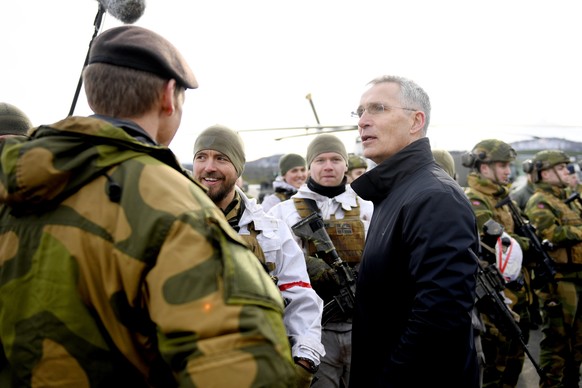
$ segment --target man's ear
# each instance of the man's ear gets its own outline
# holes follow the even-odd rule
[[[175,110],[176,98],[175,89],[177,86],[176,82],[173,78],[165,84],[162,95],[162,111],[169,116],[173,114]]]
[[[426,118],[424,112],[420,111],[415,111],[414,114],[414,119],[413,124],[410,130],[411,133],[416,133],[420,131],[422,131],[423,127],[424,127]]]

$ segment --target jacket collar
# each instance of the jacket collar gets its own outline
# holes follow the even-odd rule
[[[425,137],[415,141],[407,146],[391,157],[385,160],[369,171],[359,177],[351,183],[352,188],[361,198],[375,202],[379,202],[389,194],[393,187],[395,187],[405,178],[419,169],[424,167],[434,161],[431,150],[429,139]]]

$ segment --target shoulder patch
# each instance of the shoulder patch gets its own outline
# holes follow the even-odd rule
[[[538,203],[537,206],[537,208],[542,209],[546,208],[544,207],[546,206],[542,203]]]
[[[481,205],[481,201],[477,200],[473,200],[471,201],[472,205],[478,206]]]

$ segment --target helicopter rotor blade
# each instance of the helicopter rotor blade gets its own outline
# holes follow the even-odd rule
[[[303,134],[299,134],[275,138],[276,141],[292,138],[318,135],[324,133],[332,133],[350,131],[354,131],[358,129],[358,127],[356,126],[344,126],[324,127],[323,126],[316,132],[307,133]],[[323,130],[321,129],[330,129],[328,130]]]

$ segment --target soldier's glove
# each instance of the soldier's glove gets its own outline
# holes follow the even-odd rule
[[[314,375],[299,364],[295,365],[297,379],[297,383],[296,387],[299,388],[309,388],[311,385],[312,380]]]
[[[328,265],[323,259],[317,257],[311,256],[306,257],[306,265],[307,269],[312,285],[315,283],[325,283],[332,282],[332,284],[337,285],[340,283],[339,278],[335,270]]]
[[[297,388],[309,388],[312,382],[314,375],[318,368],[312,361],[306,358],[295,357],[294,360],[295,360],[297,380]],[[305,362],[309,364],[309,366],[304,365]]]

